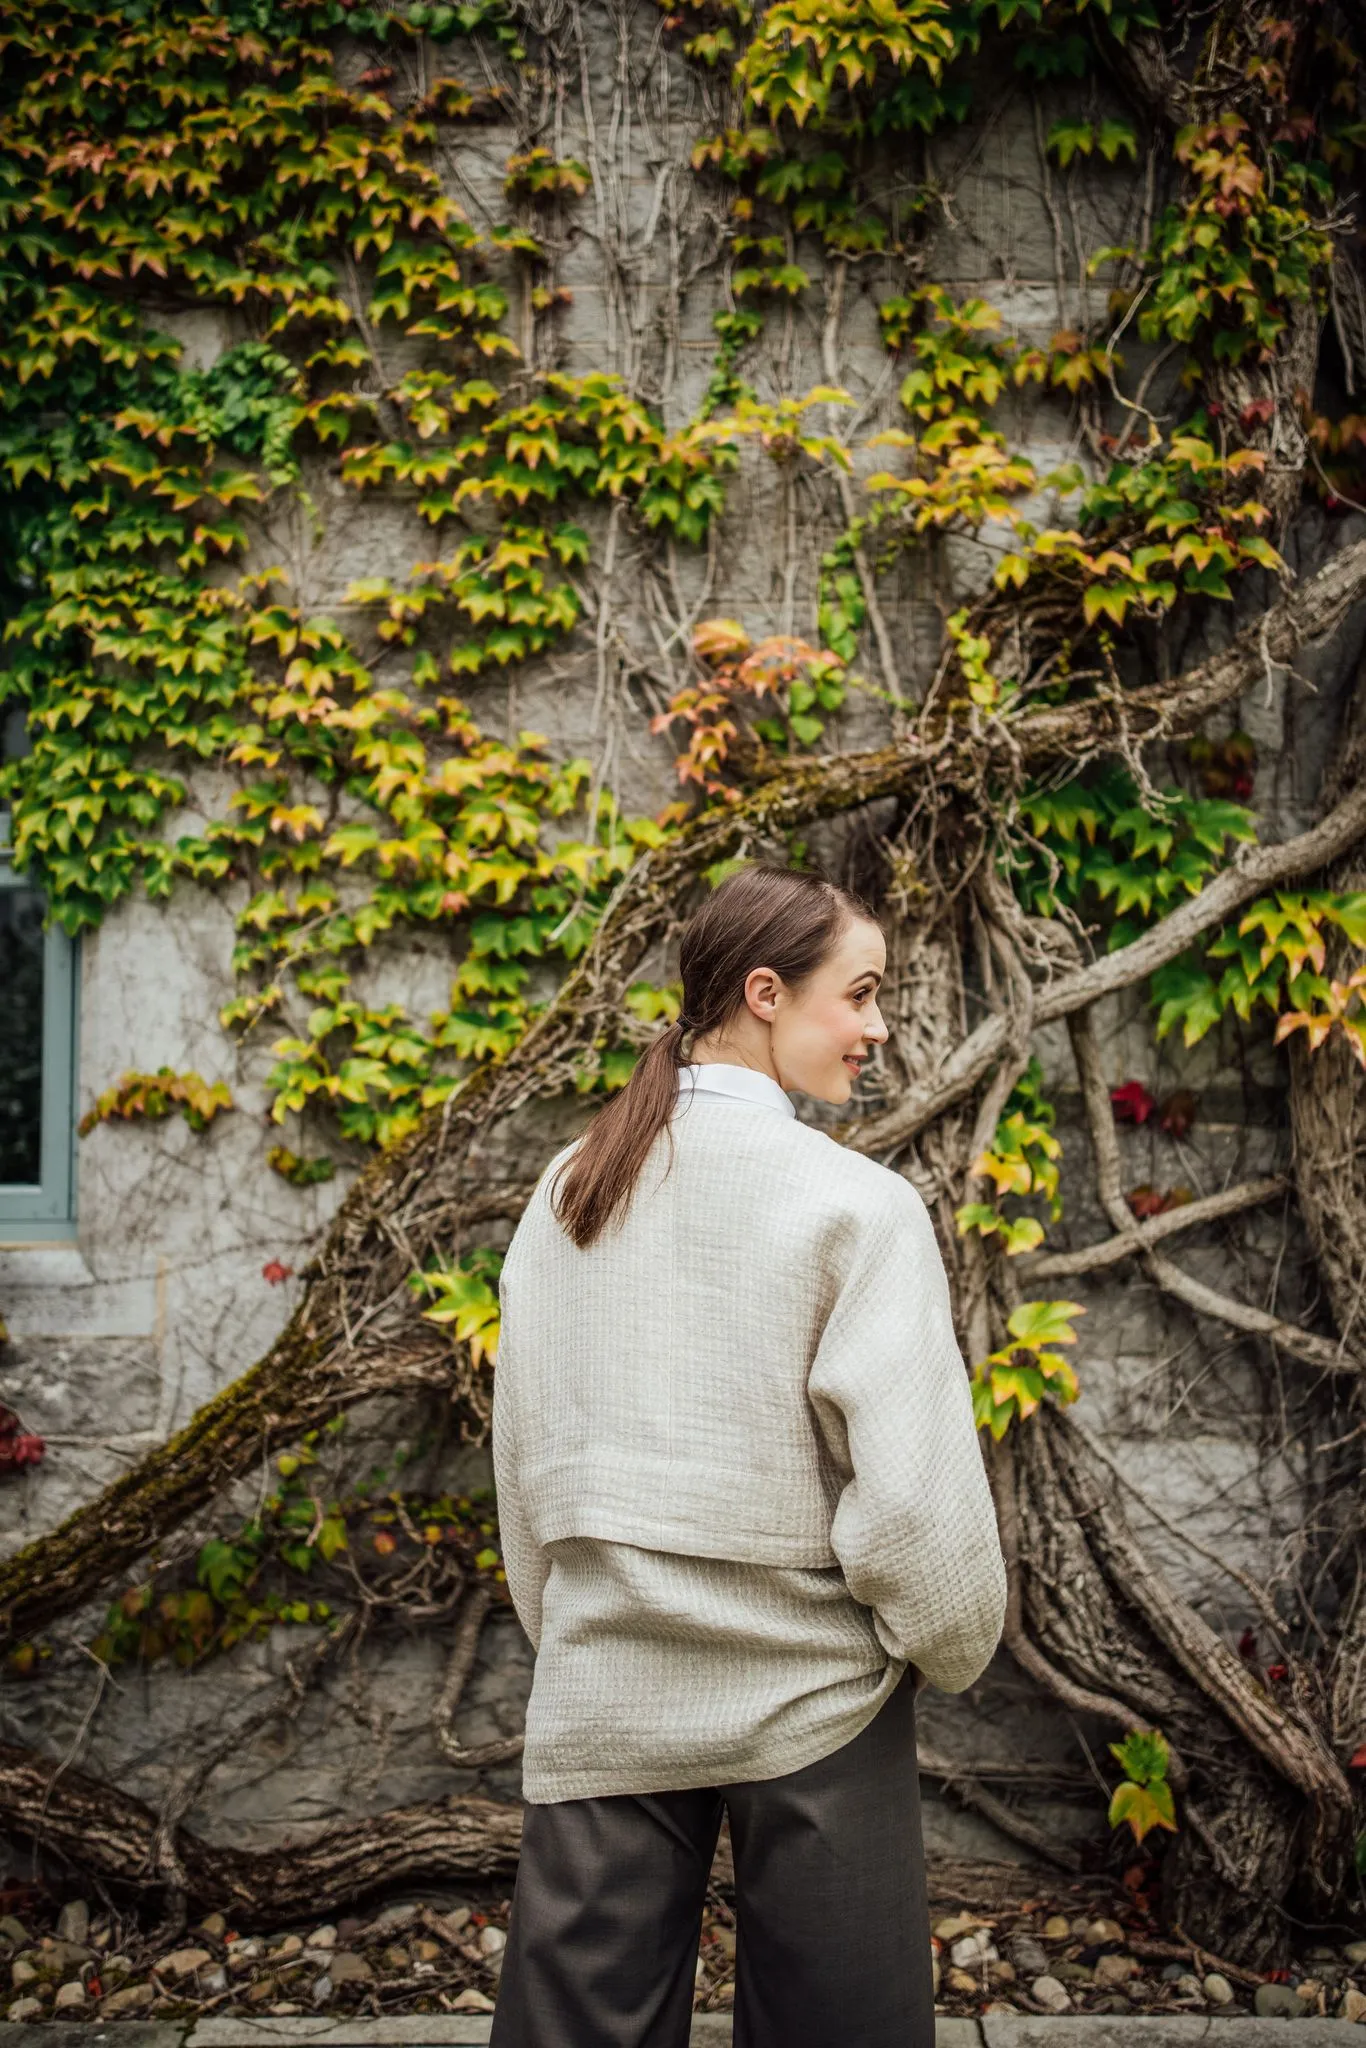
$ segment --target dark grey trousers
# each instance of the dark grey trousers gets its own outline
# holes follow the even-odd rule
[[[699,1790],[577,1799],[528,1807],[490,2048],[687,2048],[702,1909],[723,1810],[729,1813],[736,1882],[737,1958],[734,2048],[934,2048],[934,2009],[915,1741],[914,1674],[910,1670],[868,1727],[835,1754],[783,1777]]]

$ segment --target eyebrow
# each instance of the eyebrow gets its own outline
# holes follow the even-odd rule
[[[871,976],[875,983],[880,985],[884,977],[880,970],[866,969],[853,979],[849,985],[851,989],[859,982]]]

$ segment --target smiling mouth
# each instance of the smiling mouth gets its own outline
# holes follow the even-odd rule
[[[856,1074],[861,1072],[864,1056],[844,1055],[843,1062]]]

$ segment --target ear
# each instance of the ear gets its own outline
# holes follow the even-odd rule
[[[777,996],[781,989],[781,978],[771,969],[760,967],[750,971],[746,978],[744,990],[746,1004],[751,1013],[762,1022],[771,1024],[775,1019]]]

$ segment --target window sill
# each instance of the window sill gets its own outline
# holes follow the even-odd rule
[[[0,1224],[0,1289],[17,1289],[89,1287],[95,1285],[95,1277],[76,1242],[74,1225],[18,1226]],[[62,1238],[48,1237],[47,1232],[60,1229],[65,1233]]]

